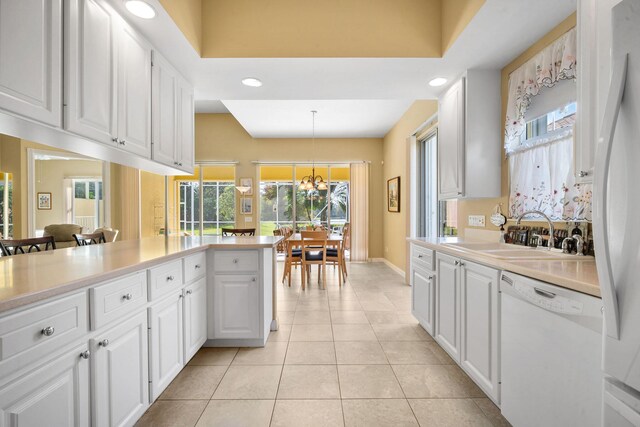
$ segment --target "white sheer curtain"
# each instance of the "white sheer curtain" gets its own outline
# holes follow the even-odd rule
[[[350,194],[351,238],[350,261],[368,261],[369,223],[369,163],[353,163],[350,168]]]
[[[591,220],[592,213],[591,209],[592,189],[590,185],[584,185],[576,184],[573,169],[573,131],[570,129],[554,136],[538,140],[526,147],[522,147],[509,155],[510,181],[510,217],[516,217],[528,210],[539,210],[545,213],[552,219],[569,221],[584,220]]]

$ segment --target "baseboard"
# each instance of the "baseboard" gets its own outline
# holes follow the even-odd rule
[[[403,280],[405,278],[405,274],[404,270],[401,269],[395,265],[385,258],[373,258],[372,257],[371,262],[380,262],[384,263],[390,268],[402,276]]]

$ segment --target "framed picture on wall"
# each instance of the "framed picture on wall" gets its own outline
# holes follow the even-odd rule
[[[391,212],[400,212],[400,176],[393,178],[389,179],[387,183],[387,189],[388,211]]]
[[[253,179],[251,178],[241,178],[240,181],[240,186],[245,187],[249,187],[250,189],[244,194],[251,197],[253,194]]]
[[[241,201],[241,214],[245,215],[252,214],[252,203],[253,199],[251,198],[242,198]]]
[[[49,192],[38,192],[37,195],[37,205],[39,210],[50,210],[52,209],[51,204],[51,193]]]

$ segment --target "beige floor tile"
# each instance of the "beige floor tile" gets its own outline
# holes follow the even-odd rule
[[[330,307],[332,303],[336,303],[349,301],[353,301],[357,302],[358,298],[357,293],[352,289],[347,289],[343,286],[342,288],[338,289],[328,289],[328,295]]]
[[[278,311],[278,319],[280,324],[290,325],[293,324],[295,313],[294,311]]]
[[[448,364],[455,365],[456,363],[448,354],[439,344],[432,340],[430,341],[426,341],[424,342],[427,347],[439,360],[441,364]]]
[[[406,399],[355,399],[355,400],[343,400],[343,408],[346,427],[385,427],[389,426],[400,427],[405,427],[419,426]]]
[[[203,347],[197,352],[189,362],[188,365],[194,366],[199,365],[213,365],[226,366],[230,365],[238,350],[238,348],[223,348]]]
[[[341,299],[339,300],[329,299],[329,305],[331,311],[362,311],[362,307],[358,301],[354,294],[354,300],[345,300]]]
[[[489,427],[492,425],[477,405],[470,399],[408,399],[417,419],[421,426],[452,427]]]
[[[332,329],[330,324],[297,324],[293,326],[290,341],[324,341],[333,342],[333,336]]]
[[[407,324],[418,325],[418,321],[413,315],[413,314],[405,312],[397,312],[398,322],[399,323],[403,324]]]
[[[423,341],[408,341],[404,342],[400,341],[390,342],[385,342],[381,341],[380,343],[382,346],[388,359],[391,364],[442,364],[444,363],[441,357],[437,355],[431,350],[430,343]]]
[[[335,350],[333,342],[290,342],[285,361],[285,364],[305,364],[310,365],[319,364],[336,364]]]
[[[312,299],[305,299],[301,298],[298,302],[296,309],[297,312],[302,311],[329,311],[329,306],[328,299],[324,298]]]
[[[285,365],[283,369],[278,392],[277,399],[340,399],[340,392],[338,380],[337,369],[335,365]]]
[[[279,329],[276,331],[271,331],[268,338],[268,342],[289,342],[290,336],[292,329],[292,325],[279,324]]]
[[[365,311],[396,311],[396,307],[389,301],[385,297],[385,300],[364,300],[360,299],[360,303],[362,307]]]
[[[265,347],[247,348],[240,348],[232,364],[233,365],[283,365],[288,345],[288,342],[267,342]]]
[[[210,401],[197,424],[198,427],[225,427],[236,426],[267,427],[270,425],[274,404],[274,400],[213,400]]]
[[[342,397],[343,399],[354,398],[405,398],[393,371],[389,365],[338,365],[338,372]]]
[[[340,400],[278,400],[275,405],[271,427],[336,427],[343,426],[343,419],[342,408]]]
[[[502,415],[499,408],[488,398],[476,398],[472,401],[481,409],[484,414],[489,420],[494,427],[511,427],[511,425]]]
[[[407,398],[454,398],[485,397],[484,394],[472,380],[456,365],[393,365],[392,367],[396,375]]]
[[[423,339],[415,330],[414,325],[396,324],[373,324],[372,326],[377,337],[381,341],[422,341]]]
[[[382,312],[374,311],[364,311],[367,318],[372,325],[377,324],[400,324],[397,313],[394,311],[380,311]]]
[[[370,324],[334,324],[333,326],[334,341],[377,341],[376,336]]]
[[[292,324],[331,324],[329,311],[296,311],[294,319]]]
[[[432,337],[421,325],[417,324],[413,325],[410,326],[413,326],[415,331],[420,338],[425,341],[434,341]]]
[[[298,300],[297,295],[295,299],[287,300],[279,300],[277,304],[278,310],[279,311],[295,311],[298,304]]]
[[[397,310],[405,312],[405,311],[410,310],[411,304],[411,299],[409,298],[407,299],[397,299],[391,300],[391,302]]]
[[[331,320],[333,325],[340,324],[364,324],[368,325],[369,321],[363,311],[331,311]]]
[[[207,405],[208,400],[157,400],[136,424],[139,427],[173,427],[177,426],[190,427],[195,426],[202,413]]]
[[[213,396],[213,399],[275,399],[280,378],[282,366],[277,365],[268,365],[266,366],[231,366],[220,383]]]
[[[374,341],[361,341],[357,342],[335,342],[337,364],[355,364],[359,365],[374,364],[389,364],[386,356],[379,343]]]
[[[186,366],[163,392],[158,399],[187,399],[191,400],[200,399],[210,399],[224,375],[227,368],[226,366]]]

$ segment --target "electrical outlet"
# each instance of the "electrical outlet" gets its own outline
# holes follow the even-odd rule
[[[252,216],[245,216],[245,223],[249,223],[253,222],[253,220]]]
[[[483,215],[469,215],[468,218],[468,225],[470,226],[481,227],[485,227],[485,216]]]

